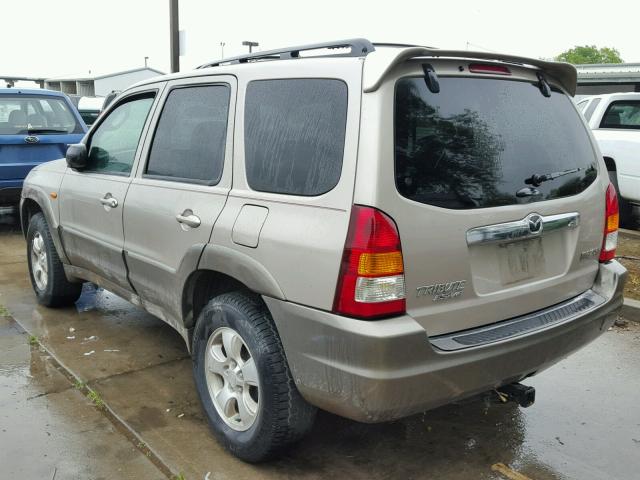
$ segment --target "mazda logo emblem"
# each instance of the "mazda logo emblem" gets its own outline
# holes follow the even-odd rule
[[[40,139],[36,136],[31,135],[25,137],[24,140],[26,143],[33,144],[39,143]]]
[[[531,233],[540,233],[542,230],[543,222],[542,224],[542,219],[541,215],[533,214],[528,217],[528,223],[529,229]]]

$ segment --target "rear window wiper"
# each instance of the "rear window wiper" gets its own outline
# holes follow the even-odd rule
[[[41,133],[39,134],[56,133],[68,133],[68,131],[64,129],[44,128],[30,128],[27,130],[28,134],[34,134]]]
[[[530,185],[536,187],[540,186],[544,182],[549,181],[559,177],[567,175],[573,173],[579,172],[582,168],[575,168],[562,171],[545,174],[534,174],[530,177],[524,180],[525,184]]]

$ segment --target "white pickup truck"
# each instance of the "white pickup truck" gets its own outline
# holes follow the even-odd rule
[[[609,172],[610,177],[618,192],[620,207],[621,225],[626,226],[636,226],[640,224],[640,93],[615,93],[588,97],[580,100],[577,105],[584,115],[597,140]]]

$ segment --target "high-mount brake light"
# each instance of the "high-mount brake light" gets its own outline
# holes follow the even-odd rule
[[[619,214],[619,208],[617,194],[614,185],[610,183],[607,189],[605,197],[605,223],[602,247],[599,259],[600,262],[607,262],[615,258],[618,236]]]
[[[490,64],[470,64],[468,68],[471,73],[491,74],[500,75],[511,75],[511,72],[508,67],[500,65]]]
[[[372,207],[354,205],[352,209],[349,228],[345,245],[334,302],[334,313],[364,319],[378,319],[403,314],[406,310],[403,260],[399,235],[394,221],[384,213]]]

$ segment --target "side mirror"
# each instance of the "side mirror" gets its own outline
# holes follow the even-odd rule
[[[68,167],[74,169],[81,170],[87,166],[87,161],[88,157],[87,152],[86,145],[81,143],[79,144],[73,144],[68,147],[66,154],[66,160]]]

